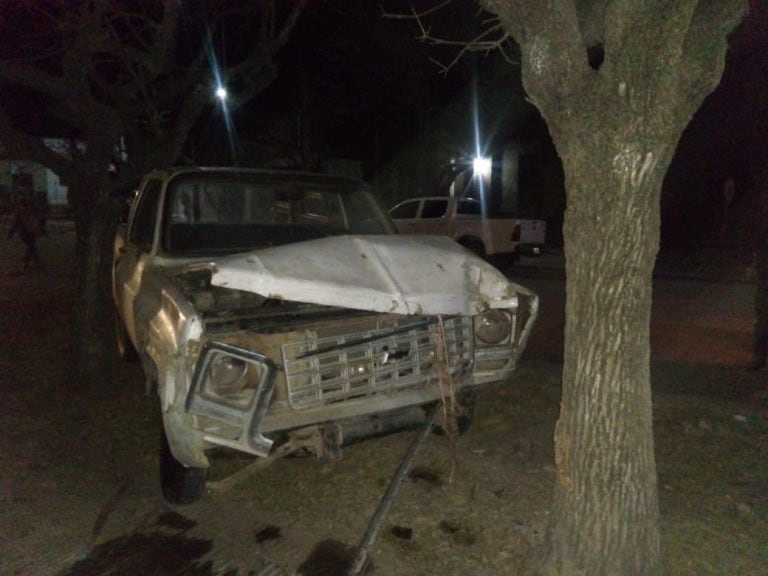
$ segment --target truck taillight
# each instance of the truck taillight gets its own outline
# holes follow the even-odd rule
[[[513,230],[513,232],[511,238],[512,241],[520,241],[521,237],[521,226],[520,224],[516,224]]]

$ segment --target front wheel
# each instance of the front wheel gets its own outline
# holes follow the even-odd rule
[[[485,256],[485,251],[484,246],[482,241],[476,238],[466,237],[458,240],[458,243],[479,257],[484,258]]]
[[[515,266],[519,261],[520,255],[514,252],[508,253],[501,253],[490,256],[487,259],[491,264],[502,271]]]
[[[204,495],[207,472],[206,468],[193,468],[185,466],[174,457],[171,451],[167,436],[164,430],[162,434],[159,461],[161,486],[164,499],[171,504],[192,504]]]

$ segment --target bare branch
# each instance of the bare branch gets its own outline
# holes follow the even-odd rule
[[[298,0],[291,11],[283,24],[282,28],[279,33],[270,44],[270,50],[273,55],[287,42],[289,36],[293,30],[306,5],[306,0]]]
[[[380,6],[383,18],[392,19],[405,19],[409,20],[418,19],[422,19],[441,10],[453,2],[453,0],[444,0],[443,2],[426,10],[417,13],[413,7],[411,10],[411,14],[405,14],[387,13],[381,5]]]
[[[156,3],[125,4],[120,2],[90,2],[73,7],[60,19],[61,34],[56,47],[67,46],[59,61],[60,73],[52,74],[44,69],[18,62],[0,61],[0,83],[19,83],[55,101],[47,105],[46,113],[75,127],[87,146],[80,155],[65,159],[46,149],[39,138],[23,135],[22,128],[6,115],[0,118],[0,138],[14,143],[14,154],[39,160],[47,165],[69,162],[73,169],[83,170],[83,166],[100,167],[88,173],[99,174],[120,138],[124,138],[129,148],[129,160],[122,168],[126,178],[134,178],[154,165],[175,161],[202,111],[211,105],[210,85],[211,67],[204,41],[192,61],[179,66],[176,53],[180,22],[180,3],[176,0],[163,0],[162,13]],[[303,0],[287,3],[267,0],[252,8],[265,33],[255,41],[250,52],[234,66],[220,72],[238,87],[227,107],[234,110],[270,84],[276,75],[274,56],[286,43],[307,3]],[[248,8],[230,11],[218,11],[208,24],[215,29],[226,23],[225,18]],[[78,202],[100,191],[78,189]]]
[[[249,84],[246,89],[228,103],[228,107],[230,111],[235,111],[263,90],[273,81],[277,74],[276,68],[271,68],[263,73],[256,79]]]
[[[272,65],[272,58],[287,41],[306,5],[306,0],[298,0],[290,11],[277,34],[272,34],[260,42],[256,42],[253,49],[247,58],[240,64],[229,69],[225,72],[229,78],[240,80],[247,84],[254,82],[259,83],[258,77],[263,71],[267,71]]]
[[[449,63],[444,65],[433,58],[429,59],[436,63],[442,68],[441,72],[445,74],[463,58],[466,53],[473,52],[484,52],[489,53],[493,51],[499,51],[505,59],[512,64],[516,62],[509,58],[504,49],[504,45],[510,41],[510,37],[503,29],[498,23],[482,33],[475,38],[469,41],[453,41],[440,39],[427,36],[420,39],[434,46],[441,45],[458,46],[460,49]],[[484,40],[485,36],[501,33],[499,38],[492,40]]]
[[[446,64],[430,56],[430,61],[438,66],[442,74],[447,74],[468,52],[490,52],[498,50],[508,62],[513,63],[504,50],[504,46],[509,43],[510,36],[502,26],[498,18],[494,17],[485,19],[480,23],[486,29],[470,40],[457,40],[439,37],[432,34],[431,29],[425,23],[425,19],[429,16],[436,13],[451,4],[454,0],[444,0],[443,2],[426,10],[418,11],[412,7],[410,13],[406,14],[387,13],[382,9],[382,17],[390,19],[409,20],[417,25],[420,33],[417,39],[431,46],[449,46],[458,48],[458,51],[450,61]]]
[[[146,29],[156,29],[160,27],[144,15],[133,12],[125,11],[121,11],[108,16],[106,19],[110,28],[114,31],[115,40],[122,46],[127,44],[125,40],[117,28],[115,24],[119,22],[123,24],[123,29],[129,34],[131,39],[138,47],[149,53],[153,45],[141,35]],[[132,23],[131,21],[135,21],[143,26]]]
[[[13,83],[24,85],[49,96],[56,99],[66,100],[70,95],[60,78],[34,67],[21,63],[4,60],[0,60],[0,79]]]
[[[157,70],[164,70],[170,67],[175,61],[179,22],[179,2],[175,1],[171,1],[164,4],[164,9],[163,18],[159,26],[160,31],[157,35],[152,50],[152,58]]]
[[[7,153],[7,157],[11,159],[35,160],[48,167],[62,177],[71,170],[71,163],[61,155],[55,152],[45,144],[43,138],[29,135],[15,129],[11,121],[4,112],[0,109],[0,135]]]
[[[104,16],[104,27],[109,35],[109,41],[98,45],[91,41],[92,53],[102,51],[110,55],[126,69],[139,66],[144,84],[151,83],[174,63],[179,19],[179,7],[177,2],[166,2],[161,20],[157,21],[148,15],[121,10]]]
[[[276,27],[276,14],[275,5],[273,1],[269,1],[271,2],[266,3],[266,9],[265,28],[267,35],[262,37],[271,37],[274,35]]]
[[[51,48],[47,50],[39,50],[29,56],[15,55],[13,60],[17,62],[32,62],[43,61],[55,55],[63,54],[67,50],[67,45],[61,41],[61,20],[34,2],[29,2],[29,9],[36,15],[47,22],[48,26],[37,26],[32,29],[25,29],[25,41],[31,41],[36,45],[42,46],[47,45]]]

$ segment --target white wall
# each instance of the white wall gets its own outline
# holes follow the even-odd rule
[[[46,190],[47,200],[49,205],[67,205],[67,187],[61,184],[59,177],[55,173],[48,169],[46,169]]]

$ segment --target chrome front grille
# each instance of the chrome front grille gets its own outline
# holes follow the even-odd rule
[[[282,350],[290,405],[295,409],[311,408],[383,393],[392,393],[405,389],[422,386],[435,376],[435,363],[440,327],[436,317],[401,326],[376,329],[338,336],[321,337],[283,344]],[[471,364],[473,355],[472,319],[468,317],[443,318],[443,335],[449,372],[454,374]]]

